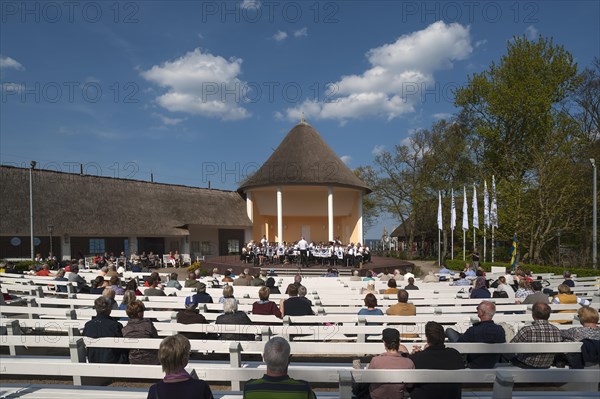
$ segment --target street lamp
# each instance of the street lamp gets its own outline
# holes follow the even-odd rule
[[[31,258],[33,261],[35,257],[34,248],[34,236],[33,213],[33,195],[32,172],[36,165],[36,161],[31,161],[30,165],[31,167],[29,171],[29,185],[30,207],[30,252]]]
[[[590,161],[592,165],[593,169],[593,238],[593,246],[592,250],[593,250],[592,260],[593,268],[597,268],[597,170],[594,158],[591,158]]]
[[[54,255],[53,252],[53,245],[52,240],[53,236],[52,236],[54,225],[49,225],[48,224],[47,229],[49,233],[50,239],[50,254]]]

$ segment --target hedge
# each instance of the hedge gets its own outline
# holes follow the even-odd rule
[[[600,276],[600,270],[589,268],[567,268],[555,266],[549,266],[529,264],[520,264],[522,269],[529,270],[533,273],[553,273],[561,276],[565,270],[569,270],[573,274],[575,274],[579,277],[589,277]],[[462,260],[455,259],[453,260],[445,260],[445,263],[448,269],[453,270],[463,270],[467,262]],[[491,272],[491,267],[494,266],[508,268],[512,267],[510,263],[494,262],[480,262],[480,266],[487,272]]]

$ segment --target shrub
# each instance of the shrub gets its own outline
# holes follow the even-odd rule
[[[195,261],[187,268],[188,272],[195,272],[196,269],[200,269],[200,276],[205,276],[209,275],[209,271],[201,268],[201,262],[197,261]]]

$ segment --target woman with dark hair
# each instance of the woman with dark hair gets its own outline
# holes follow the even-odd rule
[[[367,316],[379,315],[383,316],[384,314],[381,309],[377,308],[378,304],[377,299],[374,294],[369,293],[364,297],[365,308],[360,309],[357,315],[369,315]]]
[[[158,338],[158,333],[151,320],[144,318],[145,307],[142,301],[136,300],[128,304],[126,312],[129,318],[127,325],[122,330],[124,338]],[[157,351],[149,349],[129,349],[129,364],[159,364]]]
[[[266,280],[265,284],[269,289],[271,294],[280,294],[280,291],[278,287],[276,285],[275,287],[275,282],[274,278],[270,277]]]
[[[132,279],[126,284],[125,291],[132,291],[136,294],[134,295],[141,296],[142,294],[142,292],[138,289],[138,285],[136,280],[134,279]]]
[[[105,280],[103,276],[98,276],[91,282],[90,294],[93,294],[102,295],[103,290],[108,286],[108,282],[106,281]]]
[[[470,298],[490,298],[491,296],[490,292],[486,287],[486,281],[485,277],[481,276],[475,280],[475,284],[473,290],[471,291]]]
[[[372,358],[370,363],[367,369],[415,369],[414,362],[407,357],[407,349],[404,345],[400,344],[400,335],[398,330],[393,328],[385,328],[382,333],[385,352]],[[374,383],[369,385],[369,391],[371,399],[378,399],[399,398],[403,397],[405,384],[384,384]]]
[[[388,286],[388,287],[384,292],[384,294],[396,294],[398,293],[397,282],[395,279],[390,279],[387,284]]]

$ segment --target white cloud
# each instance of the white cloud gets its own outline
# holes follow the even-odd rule
[[[475,43],[475,48],[477,48],[481,46],[486,44],[487,43],[487,39],[482,39],[484,40],[480,40]]]
[[[261,2],[258,0],[243,0],[240,6],[243,9],[253,8],[257,9],[257,8],[261,7]]]
[[[371,67],[361,74],[344,76],[332,85],[336,95],[327,102],[306,101],[298,106],[286,109],[286,114],[289,120],[297,120],[303,111],[307,117],[318,119],[332,119],[343,120],[371,116],[384,117],[390,120],[415,111],[415,107],[421,98],[421,91],[425,89],[430,91],[435,82],[433,74],[437,70],[451,68],[454,61],[464,60],[471,54],[472,50],[469,28],[456,23],[449,24],[439,21],[422,30],[401,36],[394,42],[369,50],[366,55]]]
[[[373,156],[377,156],[380,155],[386,150],[386,146],[384,145],[375,145],[371,152]]]
[[[448,113],[436,113],[431,116],[435,119],[438,120],[446,119],[444,120],[446,120],[450,119],[453,115],[454,114]]]
[[[160,119],[164,125],[174,126],[186,120],[184,119],[186,118],[173,118],[160,114],[156,113],[152,115],[154,115]]]
[[[340,157],[340,158],[344,164],[348,165],[351,162],[352,158],[352,157],[348,155],[344,155]]]
[[[6,56],[0,56],[0,69],[11,69],[22,70],[24,69],[23,65],[14,59],[10,57]]]
[[[533,40],[537,39],[539,31],[532,25],[531,25],[526,28],[525,33],[527,37],[529,40]]]
[[[298,38],[300,37],[304,37],[308,35],[307,32],[307,27],[304,27],[300,29],[293,32],[294,37]]]
[[[250,116],[247,110],[239,105],[243,98],[243,90],[246,84],[238,78],[241,70],[242,59],[236,58],[227,59],[207,53],[203,53],[200,49],[196,49],[173,61],[167,61],[160,65],[156,65],[146,71],[141,72],[142,77],[168,90],[155,99],[159,105],[172,112],[182,112],[217,118],[225,120],[236,120],[245,118]]]
[[[280,42],[284,40],[288,37],[288,34],[286,32],[282,31],[277,31],[272,37],[274,40]]]

